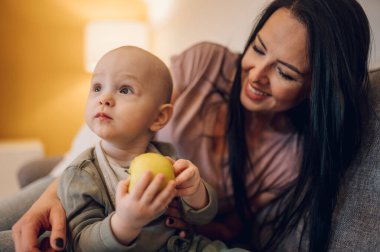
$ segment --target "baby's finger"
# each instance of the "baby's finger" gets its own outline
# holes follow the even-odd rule
[[[116,193],[116,197],[122,197],[127,194],[128,194],[128,190],[130,182],[130,178],[126,178],[128,179],[122,180],[120,181],[117,186]]]
[[[175,174],[175,176],[178,176],[182,171],[186,170],[189,166],[189,162],[188,160],[180,159],[176,161],[173,165],[174,170]]]
[[[181,188],[185,182],[190,181],[188,180],[193,179],[196,174],[194,169],[187,169],[183,171],[175,178],[175,181],[177,185],[178,188]]]
[[[163,174],[160,173],[156,175],[146,189],[143,195],[142,196],[141,201],[145,203],[146,204],[150,204],[156,197],[156,196],[160,191],[161,186],[163,182],[164,178]]]
[[[143,195],[146,189],[149,185],[152,180],[152,176],[153,176],[151,171],[148,170],[144,172],[141,178],[137,182],[132,189],[131,192],[129,192],[134,199],[140,199]]]
[[[157,211],[161,211],[165,209],[176,195],[175,184],[173,180],[172,180],[170,181],[169,181],[165,188],[158,194],[152,204],[153,208],[157,210]]]

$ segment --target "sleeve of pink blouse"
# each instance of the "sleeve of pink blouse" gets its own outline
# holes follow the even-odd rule
[[[205,143],[205,138],[199,137],[205,134],[210,134],[214,128],[211,121],[215,119],[213,115],[204,122],[204,118],[200,120],[199,116],[210,108],[210,104],[215,104],[217,99],[223,99],[221,97],[214,95],[211,101],[209,94],[215,90],[215,86],[219,90],[229,92],[235,73],[236,60],[238,59],[238,54],[231,52],[224,46],[215,43],[203,42],[194,45],[180,54],[171,58],[171,74],[173,78],[175,95],[173,95],[174,109],[172,117],[166,126],[156,134],[156,139],[166,142],[172,143],[176,148],[180,157],[196,161],[199,152],[199,148],[193,146],[194,139],[198,139],[198,143],[205,148],[210,145]]]
[[[199,79],[209,65],[215,55],[215,51],[225,50],[220,45],[208,42],[201,42],[190,47],[180,54],[171,57],[170,62],[171,67],[170,68],[173,79],[174,85],[174,91],[173,100],[187,88],[191,82],[192,82],[196,79]]]

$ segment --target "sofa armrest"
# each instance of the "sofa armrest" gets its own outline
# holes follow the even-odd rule
[[[29,162],[25,164],[19,169],[17,173],[18,181],[20,188],[24,187],[32,182],[49,174],[54,167],[62,160],[63,156],[55,156],[51,157],[47,157]]]

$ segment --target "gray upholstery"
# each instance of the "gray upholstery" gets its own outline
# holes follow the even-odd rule
[[[380,115],[380,69],[370,72],[370,100],[375,112],[370,115],[369,123],[365,127],[364,137],[361,148],[358,155],[354,161],[351,168],[346,177],[345,181],[335,214],[331,247],[331,251],[380,251],[380,123],[379,119]]]
[[[52,157],[49,157],[36,160],[27,163],[20,168],[17,175],[19,184],[20,188],[24,187],[34,181],[49,174],[50,172],[54,167],[56,165],[61,161],[63,157],[61,156],[56,156]]]

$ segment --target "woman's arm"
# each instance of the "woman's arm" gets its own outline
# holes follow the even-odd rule
[[[59,181],[57,177],[49,186],[36,202],[31,207],[15,224],[12,228],[12,234],[15,245],[16,251],[40,251],[38,247],[38,238],[41,232],[51,230],[50,245],[54,250],[61,250],[65,247],[66,241],[66,215],[60,201],[57,196],[57,188]]]
[[[195,226],[188,223],[181,218],[180,208],[178,200],[174,200],[169,206],[168,210],[166,212],[166,226],[172,228],[176,228],[182,231],[178,234],[182,237],[186,237],[189,232],[190,231],[195,229],[196,233],[203,235],[211,239],[216,240],[221,240],[225,242],[233,242],[238,237],[242,230],[242,227],[240,219],[236,213],[230,214],[223,216],[219,215],[210,223],[205,225]]]

